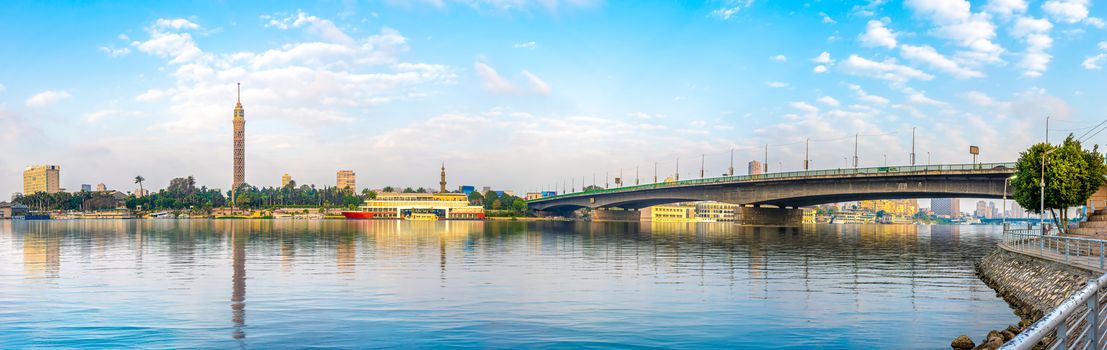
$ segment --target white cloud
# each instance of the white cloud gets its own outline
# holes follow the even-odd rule
[[[815,58],[814,57],[813,62],[818,63],[828,64],[833,62],[829,53],[824,51]]]
[[[991,21],[991,16],[986,12],[972,13],[968,0],[905,0],[905,5],[919,15],[927,18],[936,25],[931,32],[933,36],[949,40],[954,44],[964,49],[958,56],[962,64],[987,63],[997,63],[1002,62],[1000,56],[1005,50],[993,41],[996,37],[995,26]]]
[[[838,107],[842,104],[839,101],[829,96],[821,96],[823,97],[819,97],[816,101],[831,107]]]
[[[984,7],[985,11],[1004,17],[1008,17],[1012,15],[1024,13],[1027,11],[1028,6],[1026,0],[989,0]]]
[[[890,100],[884,97],[870,94],[863,90],[860,86],[853,84],[847,86],[858,95],[859,100],[869,103],[879,105],[886,105],[890,103]]]
[[[137,117],[142,115],[138,112],[130,111],[123,111],[115,109],[106,109],[104,110],[100,110],[84,114],[85,120],[90,123],[97,123],[106,119],[113,117]]]
[[[1050,0],[1041,5],[1042,10],[1052,18],[1058,21],[1071,24],[1079,22],[1085,19],[1088,15],[1088,0]]]
[[[817,73],[818,74],[824,73],[828,71],[828,68],[824,65],[817,65],[817,66],[813,68],[813,72]]]
[[[189,33],[167,32],[167,29],[177,30],[184,29],[197,29],[198,25],[183,19],[158,19],[153,26],[145,28],[150,37],[147,41],[135,41],[130,44],[142,52],[155,55],[164,58],[172,58],[170,64],[182,64],[192,62],[204,58],[204,53],[196,45]]]
[[[931,80],[934,76],[913,68],[898,64],[895,59],[891,58],[881,61],[874,61],[863,58],[856,55],[851,55],[839,65],[843,72],[854,75],[869,77],[885,80],[894,83],[901,84],[911,80]]]
[[[1032,34],[1026,37],[1027,49],[1022,59],[1019,64],[1019,67],[1024,69],[1024,75],[1031,77],[1036,77],[1041,76],[1048,67],[1049,63],[1051,62],[1052,56],[1045,51],[1052,46],[1052,40],[1047,34]]]
[[[978,91],[970,91],[964,94],[964,96],[967,100],[976,105],[983,107],[989,107],[995,105],[995,100],[986,94],[982,92]]]
[[[1043,74],[1047,69],[1052,57],[1047,51],[1052,45],[1052,38],[1047,34],[1054,26],[1046,19],[1037,19],[1026,16],[1020,16],[1013,24],[1011,30],[1011,35],[1023,41],[1027,44],[1026,50],[1023,55],[1017,67],[1024,69],[1023,74],[1029,77],[1037,77]]]
[[[162,90],[158,89],[149,89],[149,90],[135,97],[136,101],[146,102],[151,101],[156,101],[161,99],[166,96],[166,92]]]
[[[1098,43],[1098,48],[1102,50],[1107,50],[1107,41],[1103,41]]]
[[[280,29],[299,28],[306,27],[308,32],[314,34],[327,41],[347,45],[352,45],[355,41],[335,25],[332,21],[320,18],[306,13],[302,11],[298,11],[294,16],[288,16],[281,18],[276,18],[276,16],[262,16],[263,19],[269,19],[266,27],[275,27]]]
[[[480,62],[474,63],[474,68],[482,79],[484,87],[487,91],[495,93],[508,93],[515,92],[516,90],[515,86],[500,75],[496,70],[484,63]]]
[[[517,49],[535,49],[537,45],[535,41],[528,41],[530,42],[516,43],[515,43],[513,47]]]
[[[155,21],[155,26],[161,28],[178,30],[187,29],[192,30],[200,28],[197,24],[183,18],[171,19],[160,18]]]
[[[789,84],[785,82],[773,81],[774,82],[769,82],[765,84],[768,86],[774,88],[781,88],[789,86]]]
[[[940,54],[934,48],[925,45],[923,46],[901,45],[900,55],[907,60],[926,65],[931,68],[950,74],[957,78],[973,78],[984,77],[982,72],[963,67],[956,62]]]
[[[870,17],[874,16],[877,8],[883,4],[887,0],[869,0],[866,5],[854,5],[851,10],[851,14],[861,17]]]
[[[1086,69],[1091,70],[1101,70],[1104,60],[1107,59],[1107,54],[1101,54],[1103,53],[1087,58],[1082,62],[1082,66]]]
[[[117,48],[105,46],[99,46],[98,49],[111,57],[118,57],[127,55],[131,53],[130,49],[126,47],[121,48]]]
[[[779,54],[772,57],[770,58],[773,60],[779,62],[785,62],[787,61],[787,57],[785,55]]]
[[[2,84],[0,84],[0,93],[2,93],[6,91],[6,87]]]
[[[820,12],[819,14],[822,18],[822,23],[827,24],[836,24],[837,22],[824,12]]]
[[[544,95],[548,95],[551,91],[549,85],[537,76],[529,71],[523,69],[522,73],[531,83],[534,90],[540,94]]]
[[[1103,19],[1096,17],[1087,17],[1083,22],[1091,26],[1101,29],[1105,28],[1107,25]]]
[[[938,107],[947,107],[950,105],[948,103],[936,100],[927,96],[924,91],[918,91],[911,89],[906,89],[907,97],[908,102],[918,105],[926,105]]]
[[[883,22],[876,20],[870,20],[868,23],[866,32],[859,35],[858,38],[862,45],[868,47],[883,47],[891,49],[897,45],[896,34],[884,26]]]
[[[67,91],[59,90],[49,90],[33,95],[25,101],[25,105],[29,107],[45,107],[62,100],[66,100],[72,97]]]
[[[435,92],[430,86],[456,83],[457,74],[451,68],[435,64],[401,61],[400,56],[408,50],[407,39],[394,29],[382,28],[376,33],[368,33],[347,44],[332,41],[345,35],[330,35],[331,39],[323,38],[317,26],[328,21],[301,13],[279,24],[310,34],[306,39],[272,45],[263,42],[260,51],[205,52],[185,33],[173,32],[155,24],[146,28],[149,38],[137,38],[133,46],[141,53],[164,58],[165,67],[161,68],[173,82],[167,86],[154,86],[133,98],[137,101],[163,101],[150,106],[165,108],[147,129],[161,133],[171,132],[186,140],[204,140],[200,135],[221,129],[223,117],[234,103],[235,82],[242,82],[242,98],[253,120],[264,119],[266,124],[311,131],[368,118],[365,109],[398,101],[422,99]]]
[[[1047,19],[1036,19],[1032,17],[1024,16],[1020,16],[1014,23],[1011,29],[1011,35],[1017,38],[1023,38],[1034,33],[1042,33],[1050,31],[1053,26]]]
[[[723,8],[719,8],[711,12],[711,14],[724,20],[728,20],[745,8],[747,8],[753,4],[754,0],[727,0]]]
[[[805,102],[796,101],[789,104],[794,108],[802,111],[809,114],[817,114],[820,110],[819,108]]]

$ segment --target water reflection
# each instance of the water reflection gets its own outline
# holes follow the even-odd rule
[[[994,247],[995,233],[979,227],[891,225],[807,225],[799,228],[745,227],[726,224],[539,222],[450,222],[258,220],[136,220],[0,222],[0,329],[24,329],[18,332],[0,332],[0,348],[51,347],[288,347],[319,339],[328,347],[531,347],[551,344],[564,347],[613,345],[676,348],[729,347],[940,347],[959,334],[980,334],[1018,320],[972,273],[972,262]],[[250,262],[250,337],[246,337],[246,264]],[[226,318],[226,280],[231,278],[230,323]],[[35,332],[61,332],[64,336],[30,337]],[[5,317],[5,308],[19,315]]]
[[[232,264],[233,268],[232,279],[232,293],[231,298],[232,320],[234,327],[232,337],[236,339],[241,339],[245,338],[245,312],[246,280],[246,243],[249,233],[247,232],[240,233],[236,230],[237,222],[233,222],[229,224],[230,228],[230,239],[232,246]]]

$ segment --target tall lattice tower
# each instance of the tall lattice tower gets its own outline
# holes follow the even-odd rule
[[[234,109],[233,124],[233,156],[234,160],[233,175],[233,181],[232,188],[236,189],[245,182],[245,142],[244,129],[245,125],[244,110],[241,103],[240,95],[241,87],[239,82],[237,94],[237,102]]]

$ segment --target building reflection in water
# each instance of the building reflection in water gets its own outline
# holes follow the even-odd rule
[[[232,294],[231,298],[232,320],[234,327],[232,335],[233,339],[245,339],[245,318],[246,272],[245,268],[246,256],[246,245],[248,236],[248,232],[237,232],[236,228],[237,222],[230,222],[230,239],[232,246]]]
[[[23,261],[24,271],[27,276],[33,276],[49,278],[58,278],[60,269],[60,239],[59,235],[46,233],[27,233],[23,238]]]

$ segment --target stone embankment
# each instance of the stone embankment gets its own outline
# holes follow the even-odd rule
[[[990,331],[978,346],[971,338],[963,335],[954,340],[950,345],[955,349],[996,349],[1004,342],[1010,339],[1057,306],[1075,292],[1083,288],[1089,279],[1093,277],[1091,272],[1063,264],[1032,257],[998,248],[976,264],[976,273],[983,282],[997,292],[997,296],[1004,299],[1021,319],[1018,325],[1009,325],[1006,329]],[[1047,338],[1042,341],[1047,344],[1053,339]]]

